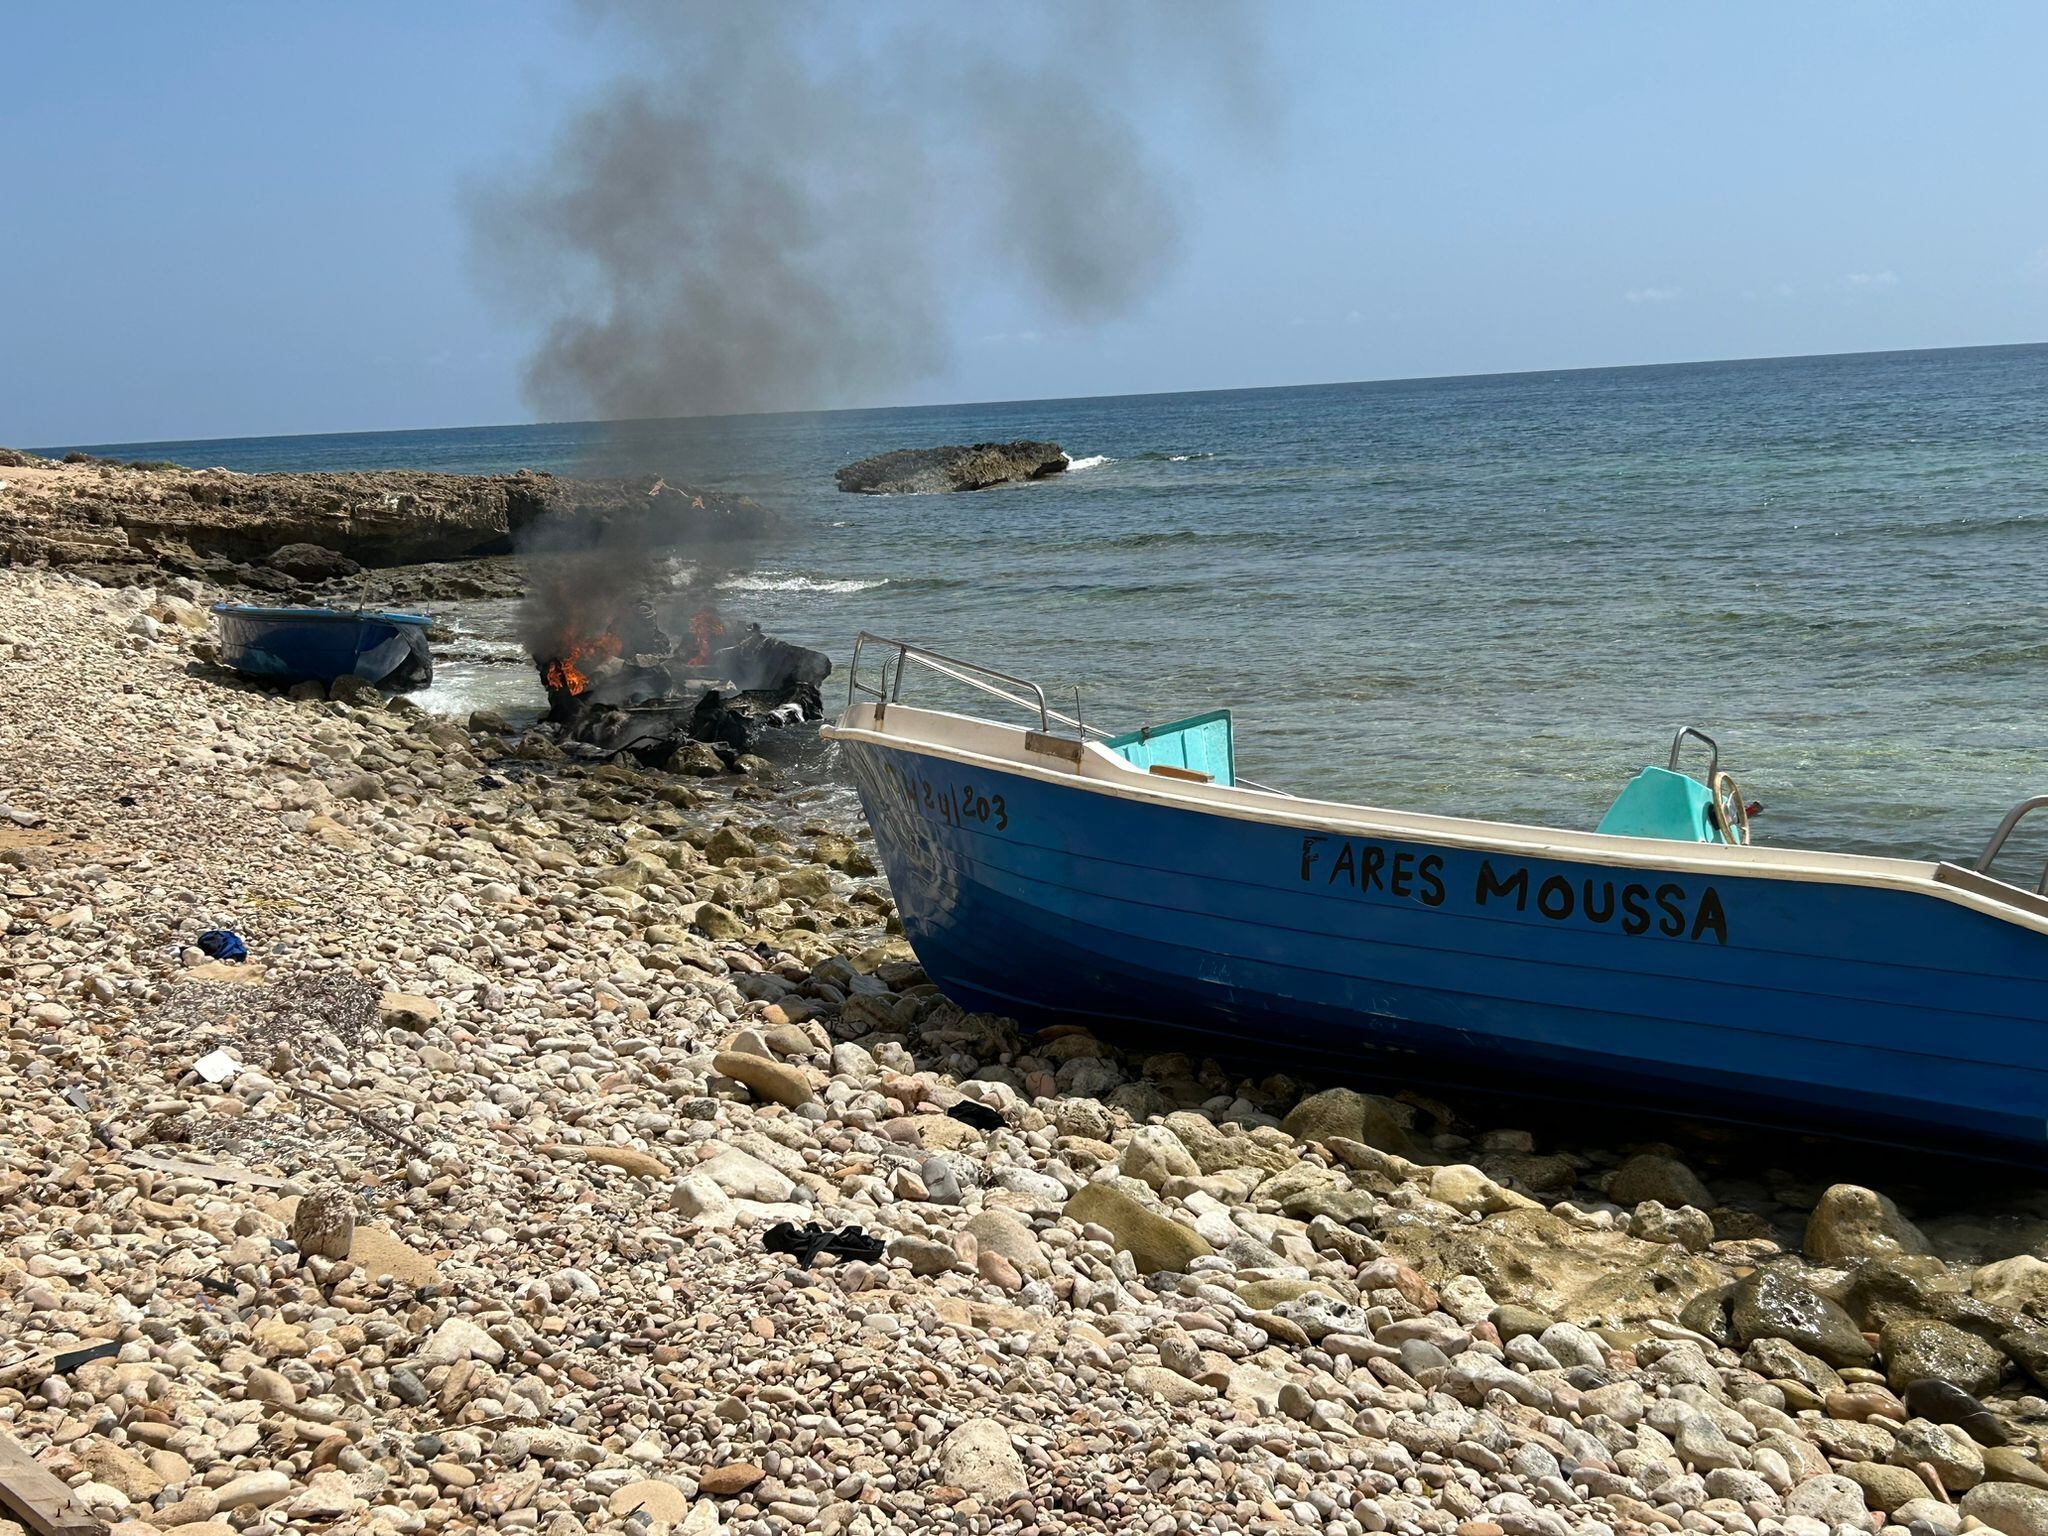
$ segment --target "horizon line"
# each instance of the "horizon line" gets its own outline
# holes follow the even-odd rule
[[[178,446],[182,444],[312,440],[325,438],[374,437],[549,427],[596,427],[703,421],[723,421],[985,407],[1052,406],[1104,400],[1164,399],[1309,389],[1540,377],[1563,374],[1638,371],[1673,368],[2018,349],[2048,345],[2041,340],[1839,352],[1771,354],[1677,359],[1647,362],[1301,381],[1291,383],[1154,391],[1003,398],[987,400],[937,400],[891,405],[817,407],[764,411],[727,412],[673,417],[563,419],[489,423],[463,423],[421,427],[333,429],[311,432],[65,443],[19,450],[41,454],[105,449]]]

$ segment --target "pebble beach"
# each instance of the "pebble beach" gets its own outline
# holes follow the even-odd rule
[[[447,719],[363,688],[306,698],[252,688],[212,664],[209,587],[184,576],[125,586],[25,566],[0,572],[0,1430],[65,1487],[74,1510],[122,1535],[495,1530],[576,1533],[1262,1532],[1442,1536],[1874,1536],[1886,1527],[2048,1536],[2048,1204],[2032,1184],[1943,1201],[1761,1165],[1696,1166],[1671,1145],[1474,1124],[1427,1094],[1228,1069],[1190,1047],[1137,1054],[1076,1027],[1023,1036],[1011,1021],[961,1012],[928,983],[898,930],[864,830],[828,816],[815,784],[679,761],[675,773],[585,763],[487,713]],[[798,1258],[763,1241],[780,1222],[871,1234],[879,1256]],[[208,958],[199,936],[226,929],[246,943],[245,961]]]

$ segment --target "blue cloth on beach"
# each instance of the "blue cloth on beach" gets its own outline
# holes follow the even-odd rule
[[[234,932],[227,930],[209,930],[199,935],[197,942],[199,948],[213,959],[234,962],[247,960],[247,950],[243,940]]]

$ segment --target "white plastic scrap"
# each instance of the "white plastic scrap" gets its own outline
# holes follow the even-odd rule
[[[209,1083],[221,1083],[230,1079],[242,1070],[242,1064],[225,1048],[217,1049],[195,1062],[195,1070]]]

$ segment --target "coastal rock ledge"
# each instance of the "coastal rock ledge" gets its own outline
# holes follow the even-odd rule
[[[338,578],[356,569],[480,559],[525,548],[578,548],[609,539],[645,547],[750,536],[771,525],[771,514],[749,499],[671,485],[664,479],[573,479],[525,469],[513,474],[473,475],[404,470],[249,474],[160,463],[127,464],[79,456],[61,463],[18,450],[0,449],[0,565],[58,565],[119,584],[146,570],[239,584],[273,585],[260,566],[286,581]]]
[[[836,470],[839,490],[867,494],[925,494],[980,490],[1007,483],[1047,478],[1065,471],[1071,461],[1055,442],[1021,440],[1008,443],[988,443],[899,450],[867,458]]]

